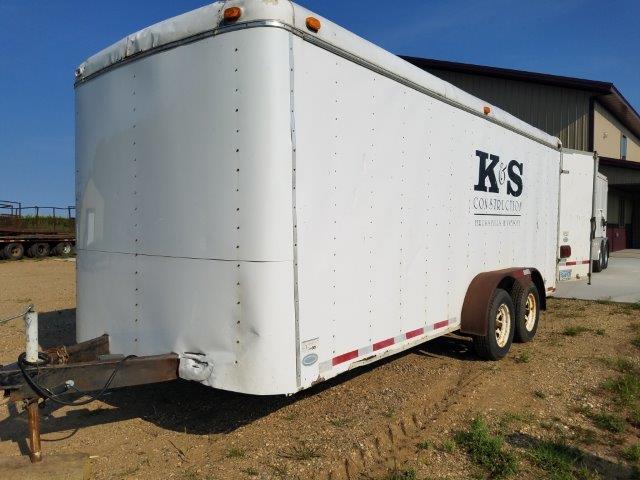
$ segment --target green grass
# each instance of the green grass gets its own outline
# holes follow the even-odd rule
[[[55,225],[55,230],[63,232],[65,231],[72,232],[75,230],[75,220],[71,219],[58,217],[54,219],[54,217],[49,215],[45,216],[40,215],[36,218],[35,216],[24,216],[17,218],[11,219],[16,221],[20,228],[29,229],[33,230],[34,229],[40,230],[53,231]]]
[[[631,373],[624,373],[619,378],[607,380],[603,386],[608,391],[614,394],[619,405],[632,406],[637,402],[640,395],[640,376],[635,372]]]
[[[384,478],[384,480],[417,480],[417,475],[415,469],[405,469],[399,470],[401,469],[393,468]]]
[[[626,449],[623,453],[624,458],[631,462],[638,463],[640,463],[640,443],[636,443],[636,444],[631,446]]]
[[[598,428],[614,433],[623,433],[625,430],[625,423],[624,419],[616,415],[603,412],[599,413],[595,413],[590,415],[590,417]]]
[[[519,354],[514,358],[517,364],[518,363],[528,363],[532,360],[532,355],[530,351],[526,350]]]
[[[416,445],[416,447],[420,450],[426,450],[430,448],[430,442],[427,440],[423,440],[425,441],[418,442]]]
[[[613,303],[611,299],[612,298],[603,298],[595,301],[595,303],[603,305],[609,305]]]
[[[464,432],[459,432],[456,436],[456,441],[460,447],[466,451],[472,461],[482,467],[489,472],[492,478],[504,478],[518,472],[518,466],[516,457],[505,449],[503,438],[491,434],[486,423],[482,418],[478,417],[473,420],[469,429]]]
[[[258,470],[254,469],[256,468],[249,467],[242,470],[243,473],[250,476],[258,476],[259,474]]]
[[[563,330],[562,334],[566,336],[570,336],[572,337],[577,336],[583,333],[591,331],[590,330],[590,329],[586,327],[582,326],[575,326],[571,327],[568,327]]]
[[[630,360],[626,358],[621,357],[617,358],[605,358],[601,360],[607,366],[621,373],[631,373],[635,371],[636,367],[634,363]]]
[[[578,463],[582,458],[582,454],[577,450],[570,447],[563,442],[547,441],[542,441],[528,451],[528,455],[533,464],[544,471],[551,480],[572,480],[576,478],[574,474],[575,470],[580,467]]]
[[[241,448],[235,447],[233,447],[228,450],[226,457],[235,459],[242,458],[245,456],[245,450]]]
[[[445,453],[453,453],[455,450],[456,443],[451,440],[444,440],[439,447],[439,450]]]
[[[352,423],[352,419],[348,418],[338,418],[330,420],[330,423],[335,427],[339,428],[343,428],[348,426]]]
[[[321,456],[317,449],[309,446],[304,442],[302,442],[298,445],[296,445],[287,450],[280,453],[280,456],[288,459],[301,461],[314,459],[315,458],[320,458]]]

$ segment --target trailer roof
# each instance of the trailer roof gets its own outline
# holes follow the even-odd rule
[[[129,35],[86,60],[76,71],[76,82],[77,86],[111,69],[139,58],[205,38],[238,29],[263,26],[284,28],[306,40],[360,64],[365,67],[446,102],[492,121],[554,148],[560,146],[559,139],[550,135],[440,79],[320,16],[288,0],[229,0],[214,3],[161,22]],[[231,7],[241,7],[242,15],[237,23],[229,23],[224,20],[223,11]],[[317,33],[310,32],[305,24],[308,16],[316,17],[323,25]],[[490,107],[490,113],[486,113],[485,107]]]

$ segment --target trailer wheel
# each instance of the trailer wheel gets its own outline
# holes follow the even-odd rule
[[[30,246],[28,250],[28,255],[33,258],[40,258],[47,257],[50,252],[50,246],[46,243],[35,243]]]
[[[3,249],[3,253],[5,258],[9,260],[14,261],[22,259],[24,255],[24,246],[20,243],[8,243]]]
[[[504,289],[495,289],[489,305],[487,323],[487,336],[473,336],[475,350],[480,357],[487,360],[498,360],[505,357],[510,349],[514,337],[515,323],[514,305],[510,295]]]
[[[525,343],[533,340],[537,331],[540,313],[540,296],[537,288],[534,283],[524,286],[521,283],[516,281],[512,289],[511,294],[515,309],[515,322],[514,341],[521,343]]]
[[[594,273],[598,273],[602,271],[603,267],[604,260],[603,259],[603,250],[604,249],[600,248],[598,259],[593,261],[593,266],[592,268]]]
[[[67,256],[71,254],[72,252],[72,244],[69,242],[60,242],[55,246],[53,251],[56,255],[63,256]]]

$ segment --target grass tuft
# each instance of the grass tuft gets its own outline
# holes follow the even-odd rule
[[[563,330],[563,335],[568,336],[574,337],[586,332],[590,332],[590,329],[584,326],[574,326],[572,327],[568,327]]]
[[[280,453],[280,456],[288,459],[301,461],[314,459],[316,458],[320,458],[321,456],[317,449],[308,446],[305,442],[301,442],[300,444],[292,447],[288,450]]]
[[[525,350],[515,357],[514,360],[518,363],[528,363],[532,360],[532,355],[530,351],[526,350]]]
[[[338,428],[342,428],[346,427],[350,425],[352,421],[350,418],[338,418],[330,420],[330,422],[333,426]]]
[[[492,478],[504,478],[517,472],[518,468],[516,457],[511,453],[505,450],[503,438],[499,436],[495,436],[490,433],[487,425],[483,419],[478,417],[473,420],[469,430],[465,432],[459,432],[456,436],[456,441],[468,454],[473,462],[481,466],[489,472]]]
[[[573,472],[576,465],[582,458],[582,454],[578,451],[568,446],[563,442],[543,441],[534,446],[528,453],[529,457],[536,466],[545,471],[551,480],[569,480],[575,478]]]
[[[430,448],[430,443],[427,439],[416,444],[416,447],[420,450],[426,450]]]
[[[235,447],[233,447],[228,450],[227,454],[227,458],[235,458],[233,459],[243,458],[245,455],[245,450],[241,448]]]
[[[603,413],[599,413],[591,414],[590,417],[598,428],[614,433],[623,433],[625,430],[625,421],[620,417],[616,415],[611,414],[602,412]]]
[[[626,449],[623,453],[624,458],[631,462],[638,463],[640,463],[640,443],[636,443],[636,444],[631,446]]]
[[[384,478],[384,480],[415,480],[417,477],[416,471],[413,469],[407,469],[401,470],[394,467]]]
[[[640,395],[640,376],[636,373],[625,373],[618,378],[606,381],[603,386],[607,390],[613,393],[616,397],[617,403],[623,405],[630,406],[637,402]]]

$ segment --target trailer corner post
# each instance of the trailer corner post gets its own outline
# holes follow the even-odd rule
[[[596,213],[596,186],[599,167],[599,157],[597,151],[594,151],[593,157],[594,161],[593,187],[592,190],[592,209],[590,226],[589,253],[589,262],[588,285],[592,285],[593,265],[593,241],[595,237],[596,219],[595,217]]]

